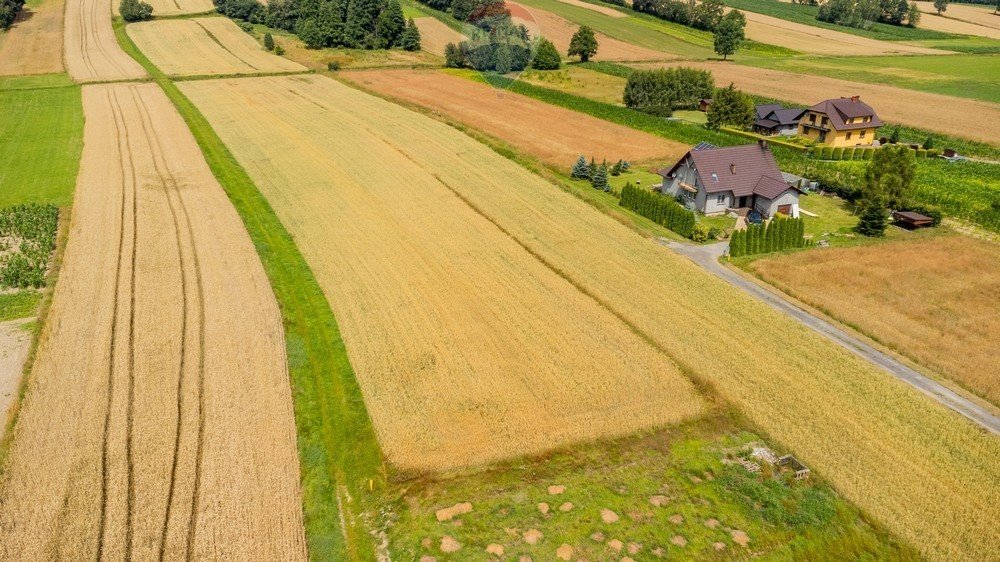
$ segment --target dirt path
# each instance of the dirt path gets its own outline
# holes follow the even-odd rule
[[[64,261],[0,489],[0,560],[138,558],[304,559],[305,553],[294,424],[279,311],[254,248],[228,198],[215,181],[186,125],[157,85],[119,84],[84,87],[83,98],[86,121],[83,156]]]
[[[749,11],[742,11],[747,20],[746,33],[747,37],[756,41],[785,47],[805,53],[838,56],[857,56],[903,54],[922,54],[941,55],[954,54],[948,51],[872,39],[852,34],[789,21]]]
[[[659,64],[655,66],[692,66],[712,70],[717,84],[724,85],[734,82],[736,86],[749,92],[803,104],[809,106],[827,97],[858,95],[875,109],[881,118],[888,121],[988,143],[996,143],[995,124],[1000,122],[1000,105],[980,101],[915,91],[878,84],[872,84],[744,66],[730,63],[689,61],[689,62]],[[636,64],[641,67],[654,66]]]
[[[13,403],[20,384],[23,367],[29,351],[31,342],[31,334],[23,328],[25,323],[31,321],[22,319],[0,323],[0,437],[2,437],[8,418],[10,407]]]
[[[16,17],[14,24],[0,39],[0,76],[27,75],[63,72],[63,64],[62,49],[55,47],[63,43],[63,20],[64,4],[63,0],[31,0]]]
[[[994,434],[1000,435],[1000,417],[993,411],[961,395],[884,353],[832,323],[803,309],[791,301],[724,266],[718,261],[727,247],[728,242],[702,246],[670,242],[665,244],[678,253],[684,255],[709,272],[767,304],[773,308],[796,319],[804,325],[917,389],[937,402],[954,411]]]
[[[458,43],[466,39],[463,34],[449,27],[434,17],[421,17],[414,20],[420,32],[422,49],[429,52],[440,56],[444,56],[445,49],[448,43]]]
[[[488,85],[437,71],[402,71],[367,71],[345,72],[341,75],[365,88],[426,107],[500,139],[552,165],[567,168],[581,155],[614,161],[624,159],[633,162],[657,158],[665,160],[678,157],[687,150],[687,146],[654,135],[604,121],[579,112],[561,108],[524,96],[496,89]]]
[[[136,79],[144,78],[146,74],[139,64],[126,54],[118,45],[111,23],[111,0],[68,0],[65,12],[65,29],[64,42],[65,64],[70,75],[76,82],[89,82]]]

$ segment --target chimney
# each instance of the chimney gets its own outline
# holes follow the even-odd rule
[[[730,166],[731,174],[735,174],[736,172],[736,165],[735,163],[731,163]]]
[[[757,141],[760,148],[764,150],[768,149],[768,141],[762,138],[759,138]]]
[[[850,97],[851,101],[855,103],[859,102],[860,97],[858,96],[860,95],[854,95]]]

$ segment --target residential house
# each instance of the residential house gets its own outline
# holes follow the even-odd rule
[[[858,96],[847,98],[828,99],[809,108],[799,122],[799,135],[823,144],[834,147],[869,146],[876,138],[876,130],[883,124],[872,108],[860,100]]]
[[[723,213],[731,210],[744,213],[754,208],[765,217],[773,217],[777,212],[793,217],[799,217],[798,199],[801,191],[785,181],[766,142],[762,140],[755,144],[718,148],[706,143],[701,143],[683,156],[676,164],[659,172],[664,179],[659,191],[665,195],[677,198],[687,206],[708,215]]]
[[[754,124],[754,131],[763,135],[779,135],[790,136],[798,134],[800,118],[807,111],[803,108],[784,108],[779,104],[762,104],[756,106],[756,120]]]

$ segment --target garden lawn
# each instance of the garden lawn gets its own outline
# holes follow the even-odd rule
[[[82,146],[83,117],[80,89],[77,85],[52,86],[62,82],[63,75],[47,78],[0,80],[0,137],[3,141],[0,145],[0,207],[27,202],[51,203],[62,207],[71,203]],[[18,89],[32,86],[42,86],[42,89]]]

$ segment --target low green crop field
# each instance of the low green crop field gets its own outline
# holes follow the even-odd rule
[[[920,91],[1000,103],[1000,55],[953,55],[949,56],[918,55],[914,56],[842,57],[815,57],[788,59],[754,59],[748,64],[774,69],[869,83],[882,84]]]
[[[723,430],[701,422],[688,427],[610,443],[578,447],[541,458],[514,462],[464,478],[413,483],[393,510],[387,531],[391,554],[410,561],[429,555],[439,560],[478,560],[531,558],[535,560],[557,560],[557,552],[570,553],[573,560],[728,559],[763,557],[767,559],[903,559],[915,555],[866,522],[862,515],[825,484],[813,480],[797,481],[768,467],[753,474],[736,461],[750,458],[751,447],[764,444],[755,435],[728,427]],[[471,510],[440,522],[436,511],[469,502]],[[458,550],[443,554],[442,544]],[[503,555],[492,558],[487,547]]]
[[[0,80],[0,189],[0,207],[29,202],[48,203],[63,206],[71,203],[82,146],[83,118],[80,87],[70,84],[65,86],[65,74],[52,77]]]

